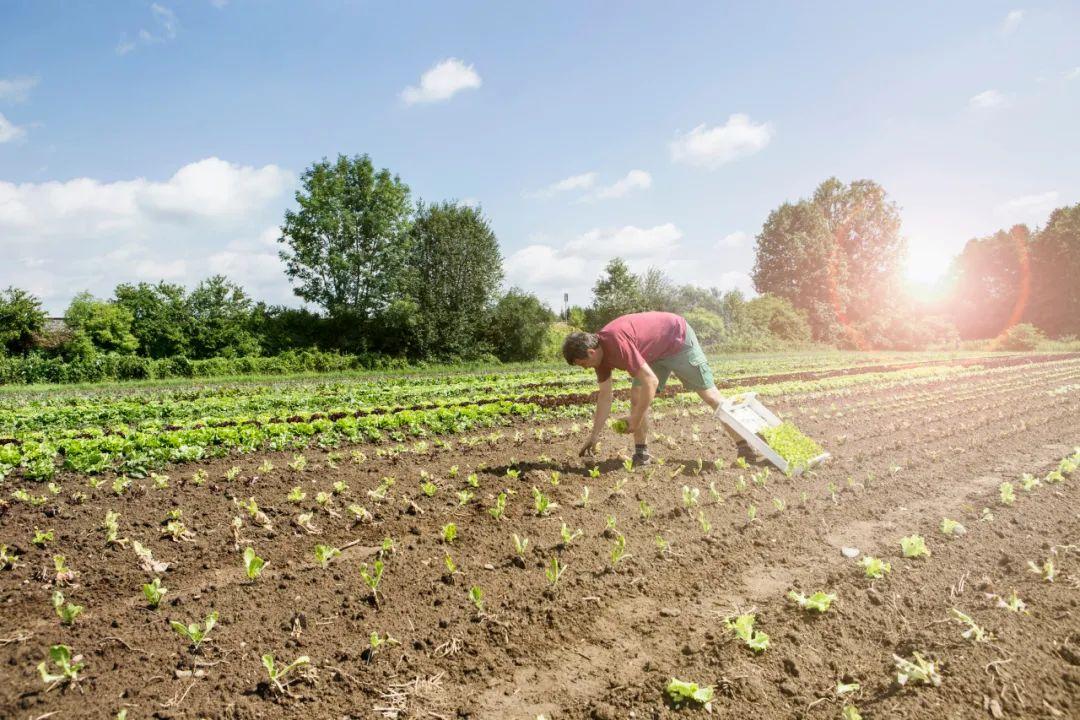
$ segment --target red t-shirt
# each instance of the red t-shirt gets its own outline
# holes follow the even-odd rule
[[[686,331],[686,320],[677,314],[665,312],[644,312],[625,315],[610,322],[597,333],[603,353],[602,363],[595,368],[598,381],[602,382],[610,378],[613,369],[622,369],[634,376],[643,365],[679,353],[685,341]]]

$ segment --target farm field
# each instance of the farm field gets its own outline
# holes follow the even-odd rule
[[[668,393],[654,404],[653,466],[631,470],[624,465],[627,441],[609,432],[595,460],[576,456],[592,407],[592,373],[552,366],[489,372],[367,375],[57,388],[9,388],[0,393],[0,565],[0,716],[132,718],[649,718],[700,717],[855,718],[905,718],[1076,717],[1080,710],[1080,357],[1075,354],[826,354],[714,359],[722,393],[753,392],[833,453],[831,462],[793,479],[755,462],[736,462],[735,447],[693,394]],[[38,667],[59,644],[82,656],[77,681],[43,679]],[[664,689],[673,677],[713,688],[710,705],[673,702]],[[825,613],[799,607],[791,593],[836,595]],[[901,686],[897,659],[934,663],[924,685],[910,667]],[[270,653],[276,670],[308,658],[275,681],[264,665]],[[150,598],[155,577],[164,590],[155,609]],[[873,580],[874,557],[891,568]],[[904,558],[919,541],[930,554]],[[624,381],[615,411],[626,408]],[[45,671],[64,677],[49,659]]]

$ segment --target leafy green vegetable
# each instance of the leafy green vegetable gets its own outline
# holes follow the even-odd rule
[[[615,432],[619,434],[629,434],[629,423],[624,419],[617,419],[609,422],[609,427]]]
[[[882,559],[870,556],[864,556],[860,562],[864,568],[865,576],[872,579],[879,579],[891,572],[891,564],[882,560]]]
[[[257,556],[254,549],[249,546],[243,551],[243,560],[246,573],[249,579],[253,581],[259,577],[265,565],[265,560]]]
[[[897,681],[902,687],[909,682],[917,684],[925,684],[937,687],[941,685],[941,678],[938,673],[936,663],[925,659],[916,651],[913,655],[914,661],[910,661],[894,654],[893,658],[898,672]]]
[[[764,428],[759,433],[769,446],[793,467],[807,467],[809,462],[824,452],[820,445],[800,431],[793,423],[786,421],[777,426]]]
[[[916,534],[902,538],[900,542],[902,550],[903,556],[909,558],[914,558],[932,555],[930,551],[926,546],[924,538]]]
[[[734,618],[725,618],[724,622],[726,627],[730,630],[749,647],[755,652],[762,652],[767,649],[769,642],[769,635],[754,629],[756,617],[753,613],[745,613]]]
[[[793,590],[788,593],[788,598],[797,603],[802,609],[815,611],[819,613],[824,613],[828,611],[832,603],[836,598],[836,594],[829,594],[819,590],[807,598],[803,593]]]
[[[960,522],[947,518],[943,518],[941,524],[940,529],[943,534],[960,536],[966,534],[966,529]]]
[[[217,623],[218,617],[217,611],[212,611],[206,618],[203,624],[195,623],[187,624],[174,620],[170,620],[170,627],[184,638],[188,639],[194,649],[198,650],[199,646],[205,641],[206,637]]]
[[[291,663],[283,667],[279,667],[275,665],[275,657],[271,654],[265,654],[261,657],[263,666],[267,671],[269,678],[278,692],[282,693],[286,693],[289,682],[283,682],[290,673],[300,667],[306,666],[310,664],[310,658],[307,656],[301,656]]]
[[[160,604],[161,600],[168,590],[168,588],[162,586],[160,578],[155,577],[151,583],[143,584],[141,588],[150,608],[157,608]]]
[[[43,682],[47,685],[52,685],[64,682],[74,684],[78,682],[78,672],[84,668],[81,655],[72,657],[69,646],[61,644],[51,646],[49,652],[49,658],[60,671],[59,675],[49,673],[47,669],[47,661],[41,662],[37,667]]]
[[[666,686],[666,691],[672,702],[677,705],[687,702],[692,702],[702,704],[708,703],[713,699],[714,691],[713,686],[699,686],[696,682],[684,681],[672,678]]]

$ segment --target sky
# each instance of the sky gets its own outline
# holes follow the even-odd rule
[[[883,3],[409,2],[242,0],[0,0],[0,288],[15,285],[39,295],[50,314],[62,314],[73,295],[84,290],[107,298],[118,283],[165,280],[192,285],[210,274],[224,273],[266,302],[298,305],[277,255],[279,226],[306,167],[327,156],[363,154],[402,177],[417,200],[453,200],[482,207],[501,243],[507,282],[537,294],[558,311],[567,292],[572,304],[587,304],[603,264],[618,254],[637,271],[659,266],[677,282],[752,292],[753,240],[772,208],[807,196],[826,178],[877,180],[899,206],[911,252],[909,277],[932,282],[967,240],[1017,223],[1042,224],[1053,207],[1080,203],[1080,3],[936,2]]]

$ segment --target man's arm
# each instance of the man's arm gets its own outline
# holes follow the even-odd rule
[[[599,389],[592,427],[590,434],[581,450],[580,455],[590,454],[598,441],[610,412],[613,398],[613,382],[611,376],[608,379],[599,383]]]
[[[631,414],[629,420],[629,431],[637,436],[650,406],[655,396],[659,381],[647,363],[643,363],[634,377],[642,384],[631,388]]]

